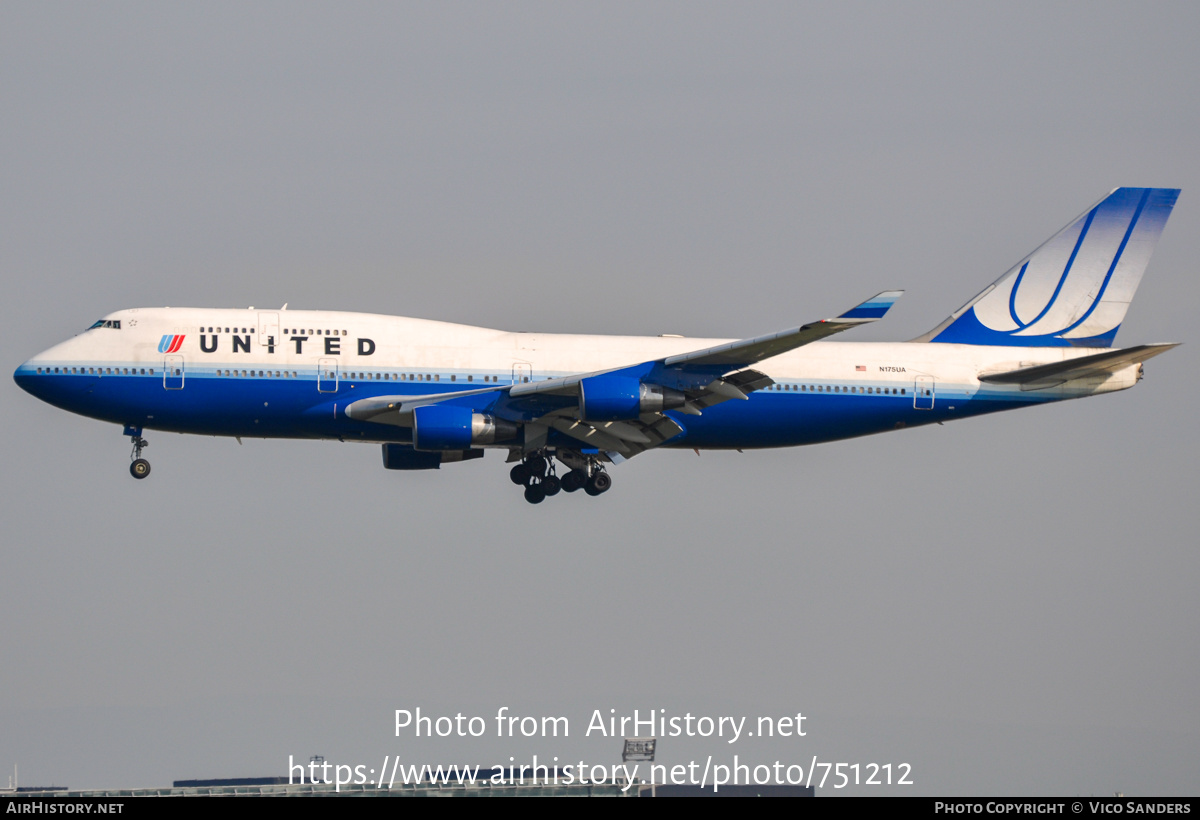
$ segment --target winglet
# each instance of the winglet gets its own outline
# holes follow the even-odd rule
[[[900,290],[882,292],[837,317],[828,321],[874,321],[882,319],[904,292]]]

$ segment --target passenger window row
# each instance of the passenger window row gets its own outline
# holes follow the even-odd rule
[[[295,371],[245,370],[227,369],[218,369],[213,372],[218,376],[247,377],[282,378],[298,378],[299,374]]]
[[[349,380],[374,380],[397,381],[428,381],[441,382],[441,374],[398,373],[360,372],[356,371],[344,374],[343,378]],[[493,375],[480,376],[480,380],[486,383],[498,383],[500,377]],[[474,374],[469,374],[465,376],[465,382],[472,383],[476,380]],[[451,374],[447,378],[448,382],[457,382],[457,374]]]
[[[86,375],[155,375],[154,368],[93,367],[38,367],[36,371],[39,374]]]
[[[287,335],[295,334],[300,335],[348,336],[348,330],[339,330],[283,328],[282,334]],[[260,332],[254,327],[238,327],[204,326],[199,328],[199,333],[232,333],[251,334]]]
[[[767,389],[778,392],[850,393],[859,394],[907,395],[906,388],[797,384],[786,384],[776,383]],[[36,373],[41,374],[82,375],[155,375],[155,368],[54,367],[38,367]],[[432,381],[441,382],[441,374],[360,372],[356,371],[342,376],[348,380]],[[232,377],[299,378],[299,371],[217,369],[214,375]],[[485,383],[499,383],[499,377],[495,375],[485,375],[479,378]],[[474,374],[467,374],[464,380],[472,384],[475,379]],[[457,382],[457,374],[447,376],[450,382]],[[930,395],[932,391],[923,391],[923,395]],[[333,378],[332,373],[327,373],[326,378]]]
[[[847,386],[838,385],[782,384],[778,383],[767,389],[775,391],[841,393],[891,395],[906,395],[906,388]]]

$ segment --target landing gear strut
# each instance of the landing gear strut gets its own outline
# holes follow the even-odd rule
[[[133,445],[131,456],[130,473],[136,479],[144,479],[151,473],[151,467],[149,461],[141,457],[142,450],[150,444],[142,437],[139,432],[131,435],[131,441]]]
[[[562,491],[573,492],[583,488],[591,496],[600,495],[611,487],[612,481],[599,460],[593,456],[587,456],[574,452],[569,453],[559,452],[556,457],[571,469],[560,478],[556,473],[555,459],[542,452],[535,452],[513,466],[509,474],[514,484],[524,487],[524,496],[529,503],[536,504]]]

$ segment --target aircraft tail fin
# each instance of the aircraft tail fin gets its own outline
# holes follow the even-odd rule
[[[913,341],[1008,346],[1110,347],[1179,194],[1179,188],[1116,188],[935,328]]]

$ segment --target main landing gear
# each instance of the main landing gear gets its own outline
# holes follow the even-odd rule
[[[583,488],[588,495],[596,496],[605,492],[612,486],[612,480],[599,461],[592,457],[581,457],[563,463],[570,464],[576,460],[580,463],[560,478],[557,474],[553,458],[548,459],[543,451],[533,453],[511,468],[510,477],[514,484],[525,487],[524,494],[526,500],[532,504],[541,503],[545,498],[556,495],[561,491],[572,493]]]
[[[142,450],[149,445],[148,441],[141,437],[140,431],[131,435],[131,441],[133,445],[133,449],[131,455],[130,473],[136,479],[144,479],[151,473],[151,466],[149,461],[141,457]]]

